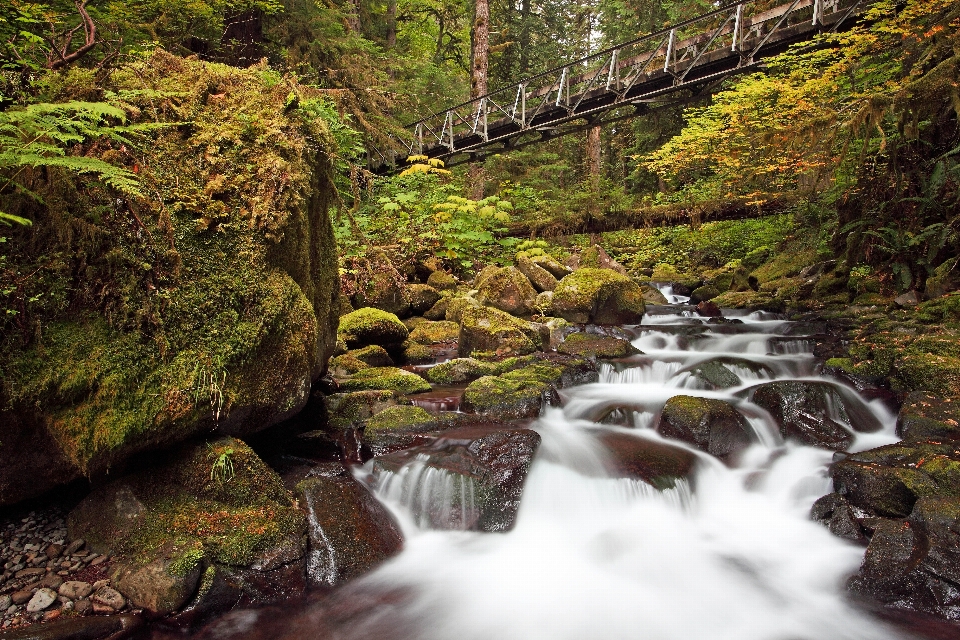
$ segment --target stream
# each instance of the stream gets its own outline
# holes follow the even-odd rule
[[[740,314],[728,311],[720,324],[694,315],[675,295],[670,306],[651,307],[641,326],[625,328],[644,355],[602,365],[599,382],[561,391],[561,406],[548,408],[531,426],[543,439],[525,484],[515,527],[503,534],[431,530],[419,514],[424,504],[439,501],[468,503],[475,499],[469,487],[453,487],[443,473],[371,474],[369,466],[358,471],[401,524],[406,541],[404,551],[372,573],[295,613],[296,621],[277,628],[258,610],[230,613],[207,631],[214,637],[365,638],[460,640],[580,640],[596,638],[638,638],[662,640],[875,640],[906,637],[849,602],[844,584],[861,562],[864,550],[836,537],[809,518],[811,503],[832,489],[827,469],[834,452],[783,441],[770,415],[744,398],[749,387],[772,380],[818,379],[811,341],[804,338],[804,327],[765,313]],[[755,443],[726,463],[692,448],[698,459],[694,474],[661,492],[640,480],[611,476],[609,454],[599,436],[613,432],[635,438],[662,439],[652,427],[666,400],[678,394],[723,399],[746,417]],[[853,451],[895,442],[895,416],[878,401],[853,400],[883,426],[872,434],[854,433]],[[720,357],[743,384],[711,391],[689,369],[696,364]],[[736,358],[759,366],[737,365]]]

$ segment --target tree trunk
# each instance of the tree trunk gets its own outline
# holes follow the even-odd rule
[[[396,47],[397,27],[397,0],[388,0],[387,7],[387,26],[386,45],[388,49],[392,49]]]
[[[587,130],[586,145],[586,171],[591,182],[596,182],[600,179],[602,166],[601,157],[601,127],[599,125],[591,127]]]
[[[484,95],[488,92],[489,40],[489,0],[476,0],[475,18],[473,32],[473,44],[472,48],[473,56],[471,71],[471,99]]]
[[[352,33],[360,34],[361,29],[360,16],[361,11],[360,0],[349,0],[349,7],[350,11],[346,17],[348,31]]]

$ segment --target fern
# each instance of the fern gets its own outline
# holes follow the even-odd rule
[[[0,113],[0,171],[9,175],[0,190],[12,186],[23,192],[31,193],[17,182],[17,176],[25,167],[58,167],[80,174],[95,174],[111,187],[124,194],[132,196],[141,195],[136,174],[125,168],[113,165],[97,158],[69,155],[68,147],[102,137],[121,144],[133,145],[133,138],[165,124],[126,125],[126,115],[124,111],[110,104],[72,101],[58,104],[41,103]],[[30,224],[30,220],[0,211],[0,223]]]

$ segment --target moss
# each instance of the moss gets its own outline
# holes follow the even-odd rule
[[[921,354],[908,354],[897,360],[894,366],[895,374],[910,391],[923,390],[931,391],[943,395],[960,395],[960,358],[919,353]]]
[[[437,322],[424,322],[417,326],[410,334],[409,339],[413,342],[425,345],[449,342],[454,342],[458,340],[460,327],[457,323],[449,321],[439,321]]]
[[[411,312],[415,314],[421,314],[429,310],[441,297],[439,291],[426,284],[406,284],[403,289],[403,299],[410,307]]]
[[[620,338],[582,333],[574,333],[567,336],[565,340],[557,347],[557,351],[564,354],[582,356],[606,358],[621,358],[641,352],[628,341]]]
[[[402,363],[408,365],[427,364],[432,362],[436,359],[436,355],[432,349],[428,346],[414,342],[411,340],[407,340],[400,347]]]
[[[169,566],[169,571],[172,575],[179,576],[186,576],[197,568],[202,562],[204,558],[204,552],[202,547],[196,547],[185,551],[176,558]]]
[[[784,251],[777,252],[773,260],[755,269],[751,274],[762,284],[795,276],[806,266],[813,264],[817,261],[817,254],[815,249]]]
[[[426,283],[438,291],[451,291],[456,289],[457,285],[457,279],[452,275],[439,270],[431,273]]]
[[[367,420],[365,430],[371,432],[394,431],[404,429],[423,429],[437,423],[437,419],[421,407],[413,406],[394,406],[385,409]]]
[[[398,344],[407,339],[409,332],[407,328],[395,314],[371,307],[365,307],[340,318],[338,332],[350,346],[359,346],[371,344],[385,345]]]
[[[481,306],[476,300],[470,297],[457,297],[450,300],[446,312],[446,320],[460,323],[465,312],[469,309],[474,309]]]
[[[494,375],[501,373],[497,364],[485,362],[472,358],[457,358],[430,368],[427,372],[428,379],[437,384],[453,384],[467,382],[486,375]]]
[[[689,287],[699,286],[702,282],[697,276],[687,273],[681,273],[672,265],[665,263],[660,263],[655,266],[650,278],[651,282],[676,283]]]
[[[719,306],[726,308],[764,308],[774,304],[773,298],[767,293],[763,293],[752,291],[734,292],[725,292],[711,300]]]
[[[332,358],[328,364],[328,368],[332,375],[339,378],[346,377],[371,366],[369,364],[348,353],[343,355]]]
[[[536,326],[497,309],[485,307],[473,307],[469,306],[464,309],[461,321],[458,349],[461,356],[465,357],[470,356],[476,351],[490,351],[502,355],[531,353],[542,347],[542,338]]]
[[[368,345],[368,346],[355,350],[349,352],[348,355],[371,366],[392,366],[393,362],[388,353],[382,346],[376,345]]]
[[[853,373],[854,369],[854,365],[852,359],[848,358],[840,358],[837,357],[826,360],[825,367],[837,369],[849,373]]]
[[[402,398],[399,393],[389,390],[368,390],[346,393],[334,394],[326,398],[328,417],[328,426],[335,431],[343,430],[357,425],[387,408],[398,404]]]
[[[915,316],[918,320],[925,323],[954,322],[960,321],[960,295],[954,294],[949,294],[920,304],[917,309]]]
[[[431,390],[429,383],[416,374],[393,367],[376,367],[360,371],[341,383],[341,388],[347,391],[374,390],[393,390],[405,394],[422,392]]]
[[[528,316],[533,313],[537,292],[526,276],[514,267],[506,267],[487,274],[477,288],[477,300],[483,304],[491,306],[516,316]]]
[[[704,285],[693,290],[691,294],[691,302],[697,302],[711,300],[719,296],[721,291],[718,287],[711,285]]]
[[[595,322],[599,324],[630,324],[639,323],[645,310],[642,289],[628,277],[607,269],[582,268],[567,276],[561,281],[555,290],[552,305],[552,312],[568,321],[580,323]]]
[[[462,401],[462,409],[468,412],[479,413],[502,419],[511,419],[533,417],[539,415],[545,393],[550,390],[550,383],[537,378],[536,374],[510,377],[504,376],[485,376],[474,381],[465,389]]]

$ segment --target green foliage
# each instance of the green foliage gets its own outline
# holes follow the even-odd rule
[[[214,461],[211,467],[210,479],[219,483],[224,483],[228,482],[235,477],[235,473],[232,458],[233,454],[235,453],[233,448],[228,446],[220,451],[219,454],[208,444],[210,451],[210,455],[214,457]]]

